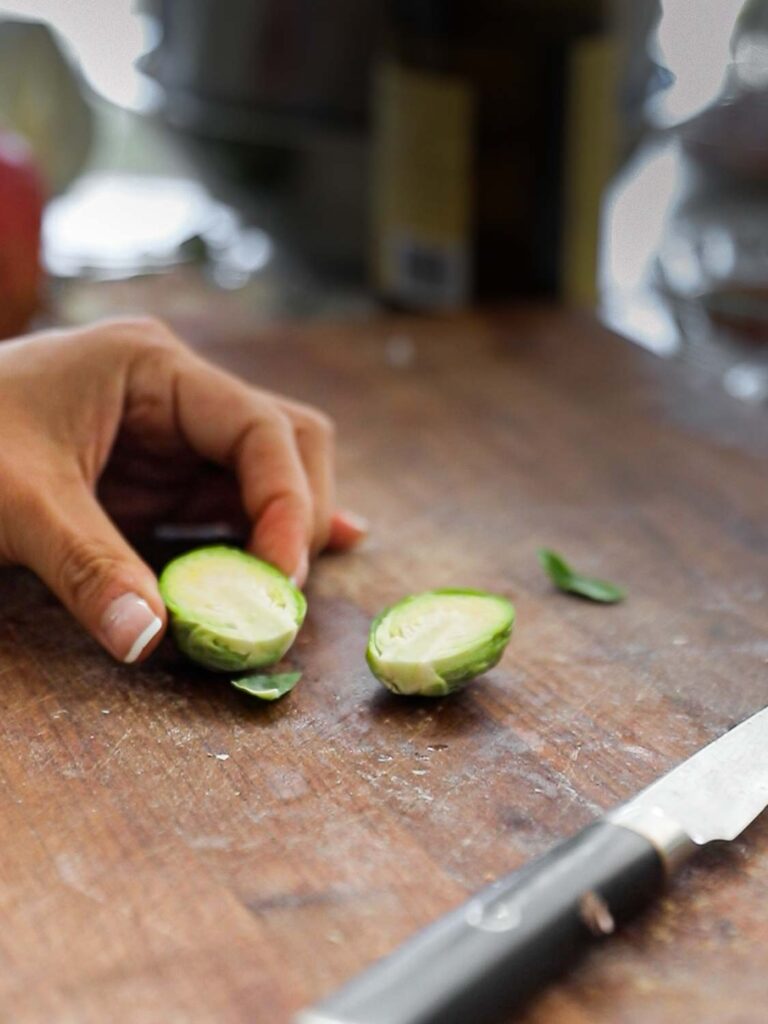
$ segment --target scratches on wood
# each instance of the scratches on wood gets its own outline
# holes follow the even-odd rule
[[[130,669],[112,664],[26,572],[0,572],[0,1016],[17,1024],[148,1024],[159,1020],[189,1024],[287,1024],[294,1009],[327,991],[485,882],[513,868],[638,788],[766,701],[765,595],[768,590],[766,459],[768,432],[720,396],[693,393],[674,368],[607,336],[579,317],[531,309],[517,314],[341,328],[284,328],[267,335],[232,337],[221,323],[207,328],[215,358],[258,383],[328,407],[339,423],[342,502],[371,518],[374,535],[356,554],[321,559],[307,588],[311,614],[291,655],[305,675],[280,706],[253,708],[219,679],[183,666],[167,646],[146,666]],[[678,879],[659,908],[602,944],[589,960],[515,1019],[526,1024],[672,1024],[697,1020],[760,1021],[765,999],[764,879],[768,873],[768,824],[759,820],[727,853],[710,852]],[[511,596],[519,610],[516,634],[502,663],[475,687],[443,701],[400,701],[373,682],[362,659],[372,613],[407,593],[442,585],[485,587]],[[553,592],[534,558],[542,544],[560,548],[579,566],[627,585],[630,599],[618,609],[598,609]],[[399,371],[383,370],[386,339],[402,329],[414,342],[419,358]],[[600,907],[586,908],[598,928],[608,926]]]

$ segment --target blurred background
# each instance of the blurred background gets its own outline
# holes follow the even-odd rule
[[[386,307],[447,315],[470,306],[525,299],[594,308],[609,326],[662,356],[684,360],[692,373],[715,376],[735,400],[768,402],[768,0],[23,0],[0,2],[0,334],[8,336],[30,325],[83,322],[107,314],[150,312],[180,320],[199,315],[245,326],[288,317],[361,317]]]

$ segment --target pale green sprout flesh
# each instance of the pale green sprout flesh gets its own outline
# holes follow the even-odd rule
[[[238,549],[222,546],[212,546],[189,551],[167,565],[159,580],[160,592],[170,613],[174,636],[180,650],[191,659],[209,669],[229,672],[268,667],[278,662],[292,645],[306,614],[306,600],[295,585],[274,567]]]
[[[375,619],[371,627],[366,657],[372,672],[383,685],[400,695],[443,696],[460,688],[498,662],[511,636],[515,615],[514,606],[505,598],[482,591],[462,590],[437,590],[409,597],[388,608]]]

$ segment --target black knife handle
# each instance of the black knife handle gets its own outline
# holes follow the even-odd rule
[[[596,937],[605,936],[651,901],[664,885],[663,861],[651,842],[635,832],[602,819],[530,863],[482,890],[465,904],[426,928],[322,1003],[298,1016],[298,1024],[480,1024],[497,1019],[572,962]]]

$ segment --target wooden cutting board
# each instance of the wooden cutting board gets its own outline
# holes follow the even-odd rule
[[[357,554],[322,558],[308,585],[309,618],[290,659],[305,675],[293,694],[275,705],[260,704],[180,662],[169,645],[141,669],[113,665],[32,577],[16,569],[0,572],[0,905],[0,1019],[21,1024],[287,1023],[294,1009],[321,996],[482,884],[551,846],[765,703],[768,696],[768,416],[743,407],[575,315],[531,309],[446,321],[384,319],[360,326],[285,327],[254,336],[218,323],[187,323],[185,332],[212,357],[250,379],[324,406],[339,422],[339,473],[344,503],[371,518],[373,535]],[[768,820],[725,849],[709,851],[683,873],[660,906],[603,946],[516,1019],[531,1024],[658,1024],[763,1022],[768,1000]],[[378,608],[407,593],[443,585],[489,588],[512,597],[518,608],[517,632],[501,665],[466,693],[440,701],[397,699],[378,687],[362,660],[369,621]],[[582,570],[626,585],[631,596],[619,607],[594,606],[555,592],[536,564],[541,544],[561,550]]]

